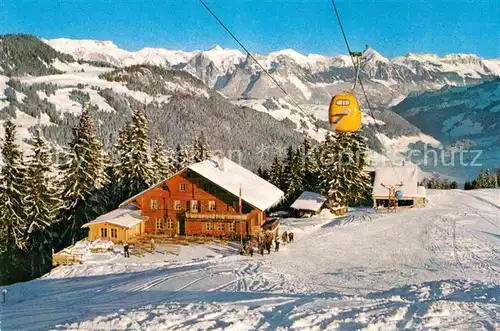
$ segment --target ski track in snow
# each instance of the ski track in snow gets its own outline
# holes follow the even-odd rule
[[[251,330],[359,330],[437,329],[442,330],[498,330],[500,326],[500,190],[458,191],[430,191],[428,208],[404,210],[394,213],[376,213],[369,209],[357,209],[343,217],[331,218],[324,215],[308,219],[285,219],[281,229],[293,230],[298,242],[281,246],[280,252],[265,256],[243,257],[234,255],[234,251],[226,247],[212,247],[214,254],[188,261],[174,261],[157,264],[138,263],[139,259],[103,261],[68,267],[60,267],[41,279],[8,286],[8,303],[0,305],[1,330]]]

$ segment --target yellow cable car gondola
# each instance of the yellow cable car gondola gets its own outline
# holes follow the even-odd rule
[[[352,93],[344,92],[336,95],[332,98],[329,109],[329,120],[330,124],[334,125],[337,132],[356,132],[360,130],[362,117],[360,108],[357,99]]]
[[[350,54],[353,59],[354,64],[354,58],[358,58],[357,64],[355,67],[355,78],[354,85],[351,92],[348,90],[334,96],[331,100],[329,108],[329,121],[335,128],[336,132],[350,133],[359,131],[361,127],[362,114],[357,100],[354,94],[354,92],[359,75],[359,59],[362,55],[362,53],[355,53],[351,52]]]

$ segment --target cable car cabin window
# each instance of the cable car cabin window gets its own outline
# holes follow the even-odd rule
[[[350,105],[350,101],[345,99],[340,99],[335,102],[335,104],[338,106],[348,106]]]

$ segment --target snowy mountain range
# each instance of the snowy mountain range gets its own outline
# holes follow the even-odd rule
[[[224,49],[219,46],[207,51],[176,51],[159,48],[145,48],[136,52],[131,52],[121,49],[110,41],[54,39],[44,41],[60,52],[73,55],[77,59],[107,62],[120,67],[148,63],[167,66],[188,71],[200,79],[208,86],[218,90],[229,98],[258,98],[283,97],[282,93],[247,55],[238,50]],[[362,61],[362,76],[375,103],[381,105],[386,105],[410,92],[439,88],[446,85],[469,85],[500,76],[500,59],[484,59],[472,54],[452,54],[442,57],[432,54],[410,54],[392,59],[387,58],[370,48]],[[313,54],[304,55],[290,49],[286,49],[265,55],[255,54],[256,59],[281,83],[294,99],[303,103],[320,104],[328,103],[332,95],[350,86],[354,78],[351,59],[347,55],[328,56]]]
[[[263,55],[253,54],[284,87],[294,100],[284,95],[250,58],[238,50],[224,49],[218,46],[208,51],[177,51],[164,49],[146,48],[136,52],[125,51],[109,41],[57,39],[40,41],[37,37],[22,35],[9,35],[0,42],[0,116],[16,114],[21,134],[20,144],[25,144],[36,121],[32,109],[42,107],[41,122],[50,138],[59,144],[66,144],[71,134],[71,126],[81,109],[78,99],[79,94],[87,95],[92,104],[100,110],[98,115],[106,146],[112,149],[118,128],[126,121],[133,106],[146,106],[151,110],[153,134],[161,134],[172,148],[177,142],[187,142],[194,135],[204,131],[214,147],[229,150],[244,150],[246,154],[246,165],[254,168],[269,161],[271,155],[265,155],[265,144],[270,149],[283,152],[287,144],[296,144],[304,135],[320,142],[331,128],[327,122],[327,106],[332,95],[351,86],[354,76],[350,59],[347,55],[327,56],[314,54],[304,55],[289,49]],[[438,148],[449,141],[429,130],[425,121],[414,121],[398,104],[410,93],[409,100],[414,100],[423,91],[442,89],[448,86],[469,86],[494,79],[500,75],[500,60],[460,54],[444,56],[411,54],[393,59],[387,59],[371,48],[365,54],[361,73],[374,113],[364,112],[364,133],[376,158],[391,152],[391,158],[400,161],[412,144],[423,143]],[[395,111],[387,109],[396,105]]]
[[[480,153],[475,163],[482,164],[486,167],[495,168],[500,164],[500,77],[493,80],[467,87],[447,86],[437,91],[417,92],[412,93],[403,101],[391,109],[419,128],[426,134],[433,136],[447,146],[448,150],[458,150],[462,149],[470,151],[474,150],[481,152],[474,153],[470,152],[468,156],[473,158],[476,154]],[[472,173],[477,171],[472,167],[464,167]]]

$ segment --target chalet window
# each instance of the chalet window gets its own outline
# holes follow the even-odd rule
[[[221,222],[222,223],[218,223],[218,230],[221,231],[225,231],[225,224]]]
[[[187,186],[186,183],[182,183],[179,185],[179,189],[181,192],[185,192],[187,190]]]
[[[216,209],[216,202],[214,201],[209,201],[209,211],[215,211]]]
[[[203,190],[207,192],[211,192],[211,184],[209,183],[204,183],[203,186]]]
[[[210,231],[213,230],[213,223],[211,222],[207,222],[206,225],[206,230]]]
[[[195,200],[192,200],[191,203],[191,212],[199,212],[199,201]]]
[[[156,219],[156,229],[162,229],[162,220],[160,219]]]
[[[174,210],[181,210],[182,208],[182,204],[180,200],[174,200]]]
[[[167,229],[172,230],[174,229],[174,221],[172,219],[168,219],[167,222]]]
[[[231,232],[235,232],[236,230],[236,224],[235,222],[231,222],[230,224],[229,222],[229,231]]]
[[[239,211],[239,201],[233,201],[232,206],[235,211]]]
[[[151,200],[151,209],[153,210],[157,210],[159,208],[158,204],[158,200]]]
[[[107,228],[101,228],[101,237],[107,237]]]
[[[117,238],[117,229],[112,229],[110,230],[111,234],[112,239],[113,238]]]

